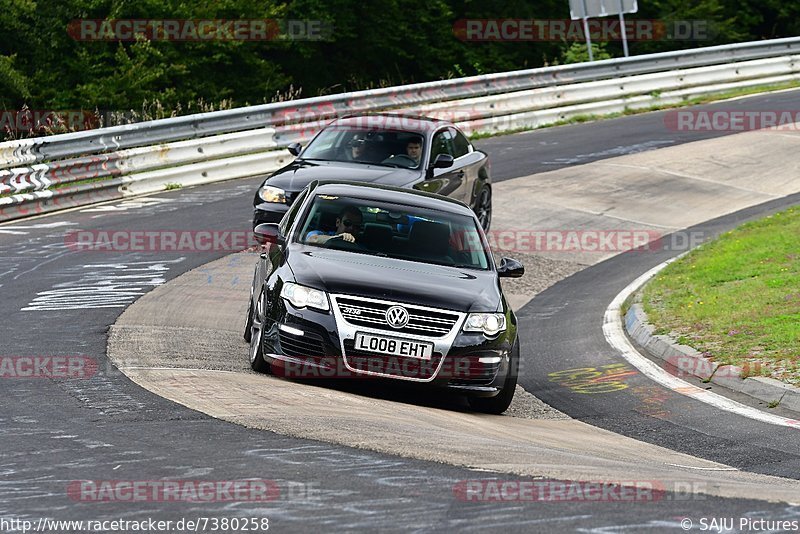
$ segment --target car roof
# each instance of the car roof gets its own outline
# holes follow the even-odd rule
[[[455,126],[452,122],[439,119],[410,114],[396,113],[375,113],[373,114],[355,114],[344,116],[333,121],[327,126],[342,126],[367,129],[379,129],[409,131],[420,133],[426,133],[444,126]]]
[[[313,194],[323,194],[341,196],[350,196],[363,199],[394,202],[417,205],[416,206],[472,216],[474,216],[473,211],[464,203],[455,199],[432,193],[405,188],[391,186],[352,182],[330,181],[318,181],[313,190]]]

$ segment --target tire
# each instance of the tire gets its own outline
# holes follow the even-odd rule
[[[488,232],[491,226],[492,212],[492,197],[491,188],[486,184],[481,190],[478,196],[474,211],[480,222],[484,232]]]
[[[252,294],[252,289],[251,292],[248,308],[245,324],[243,335],[245,342],[250,343],[252,339],[253,313]]]
[[[270,365],[265,360],[263,354],[264,323],[265,319],[264,312],[264,292],[262,288],[255,311],[252,315],[251,334],[249,356],[251,368],[256,372],[265,373],[269,373],[270,369]]]
[[[473,411],[490,414],[499,415],[506,411],[510,405],[513,399],[517,383],[519,360],[519,350],[517,341],[512,353],[509,372],[506,376],[503,387],[499,393],[493,397],[468,397],[468,402]]]

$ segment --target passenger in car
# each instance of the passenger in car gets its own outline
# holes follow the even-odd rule
[[[324,244],[331,239],[336,238],[340,238],[348,242],[354,243],[362,225],[362,216],[360,211],[352,206],[343,208],[336,220],[336,229],[329,232],[318,230],[311,231],[306,234],[306,243],[313,244]]]
[[[356,134],[347,144],[347,151],[344,153],[348,161],[365,161],[366,145],[366,140],[362,134]]]

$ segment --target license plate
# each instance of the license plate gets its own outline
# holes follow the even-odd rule
[[[357,333],[355,339],[355,346],[356,350],[389,355],[430,360],[433,352],[433,344],[425,342],[369,334]]]

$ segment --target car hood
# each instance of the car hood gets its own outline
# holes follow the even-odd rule
[[[289,191],[298,191],[314,180],[336,180],[375,183],[400,187],[405,186],[420,176],[420,171],[374,165],[342,162],[312,161],[297,160],[291,164],[274,173],[263,183]]]
[[[339,251],[299,245],[292,245],[287,256],[288,263],[298,283],[336,294],[343,294],[395,301],[464,312],[482,312],[495,311],[500,308],[501,293],[496,272],[475,270],[406,261],[344,251]]]

